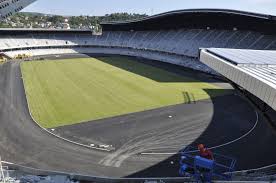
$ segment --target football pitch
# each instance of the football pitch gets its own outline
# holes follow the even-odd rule
[[[79,58],[50,61],[43,61],[21,62],[21,70],[26,94],[30,112],[35,120],[41,125],[46,128],[53,128],[93,120],[111,117],[158,108],[166,106],[184,103],[190,103],[216,96],[224,94],[225,90],[215,85],[172,73],[159,68],[135,61],[130,58],[122,57],[102,57],[100,58]],[[218,91],[211,94],[206,93],[206,90],[213,90]]]

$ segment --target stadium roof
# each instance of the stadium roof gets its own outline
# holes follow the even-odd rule
[[[102,24],[118,24],[122,23],[122,24],[126,23],[130,23],[144,21],[150,19],[151,19],[173,15],[187,13],[224,13],[242,15],[256,17],[256,18],[269,19],[273,16],[271,15],[262,14],[258,13],[250,12],[236,10],[226,9],[186,9],[182,10],[178,10],[162,13],[155,15],[134,20],[126,21],[122,21],[106,22]]]
[[[211,48],[206,50],[209,50],[207,51],[223,58],[228,61],[240,66],[241,65],[275,65],[276,63],[276,51],[269,51],[257,50],[231,49]]]
[[[200,52],[200,60],[207,65],[227,78],[238,85],[245,89],[259,98],[275,110],[276,110],[276,51],[249,50],[230,49],[218,48],[210,48],[208,49],[202,49]]]
[[[37,0],[1,0],[0,3],[0,19],[4,19],[12,15],[13,14],[18,12],[32,3],[36,1]]]
[[[117,22],[105,22],[101,23],[103,30],[109,30],[118,31],[123,30],[127,31],[134,30],[149,30],[166,29],[189,28],[204,28],[208,27],[211,29],[228,29],[233,30],[234,27],[240,30],[248,30],[265,32],[270,33],[276,33],[276,18],[275,16],[256,13],[235,10],[221,9],[188,9],[186,10],[180,10],[168,12],[131,21]]]
[[[60,33],[64,34],[69,33],[88,33],[92,34],[92,31],[88,29],[87,30],[73,29],[44,29],[36,28],[32,29],[26,28],[0,28],[0,34],[3,35],[15,35],[13,34],[19,35],[33,33]]]

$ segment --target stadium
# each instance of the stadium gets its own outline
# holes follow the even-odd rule
[[[189,146],[196,146],[202,143],[216,153],[235,158],[236,162],[234,173],[259,173],[268,177],[274,174],[276,161],[275,120],[275,73],[276,25],[276,16],[224,9],[190,9],[164,13],[133,21],[117,22],[102,22],[102,35],[96,35],[88,30],[5,29],[0,29],[0,42],[1,58],[4,62],[0,67],[0,153],[3,166],[35,175],[69,175],[79,180],[88,180],[98,182],[154,180],[183,181],[184,177],[179,176],[179,167],[180,152]],[[23,5],[10,7],[12,12],[18,11],[31,2],[21,0]],[[13,13],[6,12],[3,18]]]

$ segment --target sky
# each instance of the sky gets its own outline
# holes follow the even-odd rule
[[[219,8],[241,10],[276,15],[276,0],[38,0],[22,11],[31,12],[37,12],[50,14],[65,15],[94,15],[98,16],[118,12],[122,12],[146,14],[151,15],[169,11],[174,10],[182,9],[199,8]]]

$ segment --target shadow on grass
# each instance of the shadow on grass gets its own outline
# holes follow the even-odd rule
[[[173,72],[173,70],[169,71],[169,70],[164,68],[169,65],[164,63],[162,64],[158,63],[157,65],[153,65],[153,62],[149,60],[142,60],[133,58],[125,57],[97,57],[97,59],[105,63],[132,73],[148,78],[157,82],[203,82],[201,81],[193,78],[191,74],[189,75],[183,73],[181,74],[178,72]],[[192,72],[196,73],[195,71]],[[146,63],[148,62],[149,64]]]
[[[124,70],[158,82],[173,82],[171,83],[178,82],[194,82],[192,83],[201,82],[222,82],[208,77],[211,76],[198,72],[189,70],[191,71],[184,70],[182,66],[177,66],[172,64],[143,59],[136,58],[130,57],[124,57],[108,56],[106,57],[97,57],[97,59],[105,63]],[[182,91],[184,103],[196,103],[196,98],[193,93]],[[208,91],[209,97],[214,97],[230,93],[229,90],[221,89],[216,90]]]

